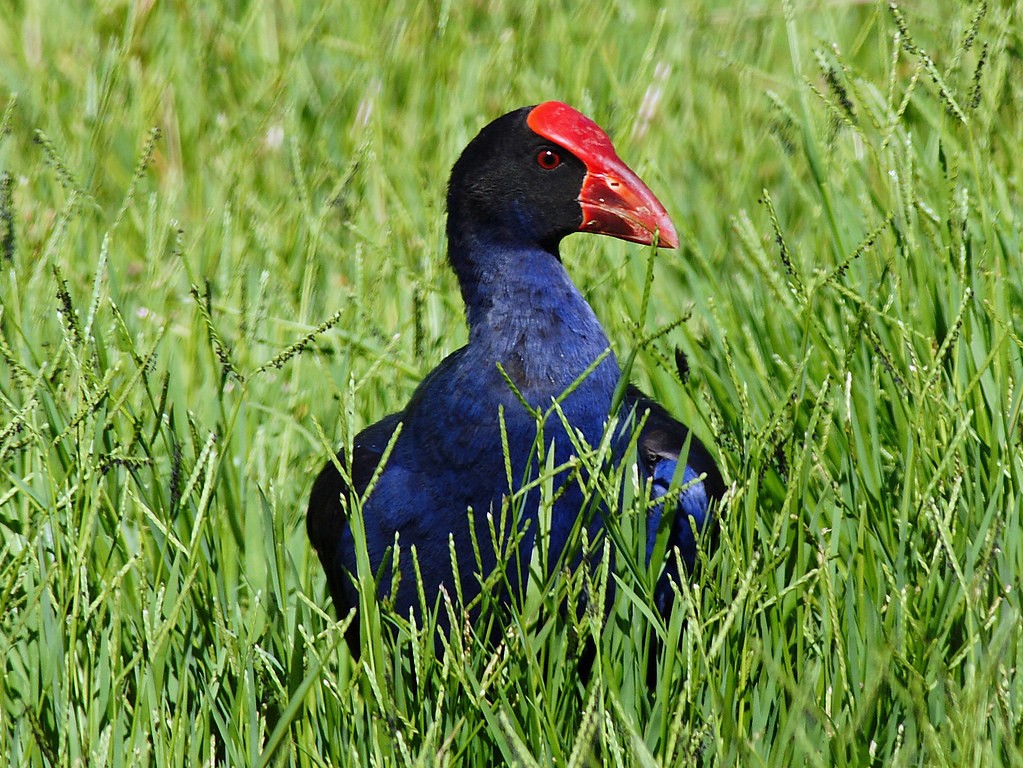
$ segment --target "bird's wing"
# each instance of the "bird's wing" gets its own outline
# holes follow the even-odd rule
[[[338,464],[349,470],[352,486],[348,485],[334,461],[328,461],[316,479],[311,492],[307,515],[307,529],[308,535],[321,560],[338,616],[343,618],[352,607],[347,599],[344,581],[347,577],[338,563],[338,549],[341,538],[349,523],[341,499],[343,495],[350,505],[353,491],[356,496],[363,496],[402,414],[394,413],[358,433],[353,445],[353,460],[349,467],[343,450],[337,454]],[[356,632],[359,627],[353,623]]]

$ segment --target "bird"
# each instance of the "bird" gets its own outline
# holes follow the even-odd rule
[[[339,619],[359,605],[358,549],[350,516],[359,502],[368,562],[377,581],[378,599],[386,599],[398,614],[422,619],[420,586],[429,608],[441,592],[459,593],[467,605],[480,591],[481,578],[502,566],[507,600],[522,592],[538,531],[539,490],[521,492],[516,520],[501,515],[518,482],[539,476],[541,452],[560,469],[553,479],[557,492],[544,533],[549,562],[558,561],[582,515],[589,532],[599,534],[607,510],[587,511],[581,483],[571,473],[575,436],[596,447],[609,424],[622,371],[597,316],[569,276],[558,249],[563,238],[575,232],[603,234],[641,245],[678,248],[678,236],[668,213],[646,184],[620,159],[608,135],[594,121],[564,102],[551,101],[510,111],[486,125],[465,148],[452,168],[447,191],[447,259],[457,278],[468,324],[468,343],[445,358],[419,384],[404,408],[363,429],[353,440],[350,458],[342,451],[326,464],[313,483],[306,519],[308,537],[321,562]],[[620,423],[638,425],[637,472],[651,490],[647,545],[649,558],[666,512],[672,513],[668,541],[681,558],[670,557],[653,596],[660,612],[669,611],[680,559],[686,571],[694,568],[698,540],[725,488],[720,473],[708,450],[687,428],[638,388],[629,384],[618,408]],[[538,453],[537,417],[558,398],[563,416],[544,420]],[[353,655],[359,654],[359,622],[352,621],[346,636]],[[504,552],[492,534],[512,542]],[[394,571],[395,544],[400,554]]]

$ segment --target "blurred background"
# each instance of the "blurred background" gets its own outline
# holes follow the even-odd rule
[[[1019,574],[1023,568],[1019,382],[1023,376],[1020,262],[1023,11],[1018,3],[749,2],[350,2],[32,2],[0,8],[0,697],[0,749],[16,765],[230,764],[1023,765]],[[553,98],[593,116],[673,215],[683,247],[657,254],[606,238],[568,238],[563,259],[623,358],[637,350],[633,378],[690,425],[717,456],[732,490],[721,512],[721,539],[671,627],[621,598],[619,638],[598,636],[602,666],[588,684],[563,665],[566,633],[535,631],[503,657],[350,660],[304,532],[304,507],[315,471],[360,428],[401,407],[423,375],[466,340],[459,290],[445,263],[444,204],[448,171],[464,145],[494,116]],[[657,686],[645,688],[644,637],[675,639],[658,657]]]

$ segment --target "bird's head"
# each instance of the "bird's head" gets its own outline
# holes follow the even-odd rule
[[[678,237],[666,210],[640,178],[619,158],[608,136],[595,122],[566,104],[552,101],[510,112],[489,124],[469,143],[452,170],[448,193],[448,232],[451,242],[468,237],[506,245],[539,246],[556,255],[561,238],[576,231],[603,234],[642,244],[651,244],[656,236],[660,247],[677,248]]]

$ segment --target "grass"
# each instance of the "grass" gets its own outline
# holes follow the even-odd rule
[[[1021,186],[1023,175],[1023,10],[1015,3],[697,2],[659,11],[656,3],[421,3],[197,4],[34,0],[0,10],[0,746],[14,766],[71,765],[1023,765],[1023,693],[1020,585],[1023,557]],[[304,532],[304,499],[330,448],[404,403],[424,373],[466,338],[457,288],[443,261],[443,194],[449,165],[481,125],[511,107],[559,97],[592,114],[671,211],[684,245],[653,260],[649,305],[642,301],[650,254],[607,238],[571,237],[564,258],[624,358],[637,351],[633,376],[714,447],[732,489],[721,513],[721,542],[667,624],[650,614],[645,569],[623,569],[607,626],[590,615],[571,621],[549,608],[580,591],[582,574],[542,589],[500,655],[483,653],[471,634],[453,633],[444,657],[408,626],[352,663]],[[593,637],[599,650],[588,684],[577,671],[579,637]],[[651,635],[662,641],[654,688],[644,685]],[[395,622],[374,605],[361,620]],[[622,511],[623,549],[636,517]],[[679,379],[676,349],[692,373]]]

